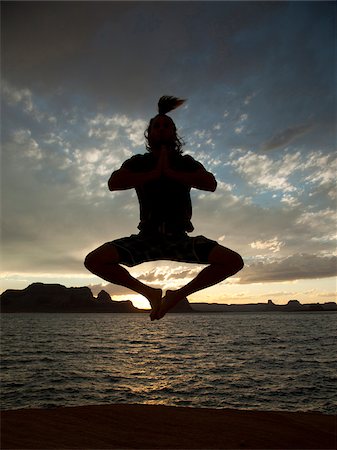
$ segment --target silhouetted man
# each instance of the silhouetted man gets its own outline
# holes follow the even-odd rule
[[[146,297],[151,305],[151,320],[160,319],[181,300],[193,293],[218,283],[242,269],[243,261],[239,254],[203,236],[188,236],[194,228],[191,222],[192,212],[190,193],[191,188],[214,192],[217,184],[213,175],[191,156],[182,154],[182,141],[179,137],[174,122],[166,113],[181,105],[185,101],[169,96],[162,96],[158,104],[159,114],[152,118],[145,133],[148,153],[141,155],[136,155],[124,162],[120,169],[112,173],[108,183],[110,191],[136,189],[140,207],[139,233],[106,243],[87,255],[85,262],[86,268],[106,281],[126,287]],[[208,265],[192,280],[178,290],[167,290],[164,297],[161,289],[151,287],[134,278],[122,265],[131,267],[147,261],[167,260]]]

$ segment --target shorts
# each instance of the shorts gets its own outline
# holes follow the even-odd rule
[[[156,234],[147,234],[140,232],[137,236],[136,234],[109,242],[116,247],[120,258],[118,263],[131,267],[135,266],[144,262],[162,260],[167,260],[190,263],[209,264],[208,258],[211,251],[218,243],[201,235],[191,237],[184,233],[174,235]]]

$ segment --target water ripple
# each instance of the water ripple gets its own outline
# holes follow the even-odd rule
[[[336,315],[332,313],[292,314],[220,314],[170,315],[160,322],[151,323],[146,315],[119,314],[9,314],[1,316],[2,345],[1,350],[1,393],[3,409],[34,407],[66,406],[82,404],[123,403],[127,402],[187,406],[273,410],[337,412],[337,359],[334,352],[337,334],[335,324]]]

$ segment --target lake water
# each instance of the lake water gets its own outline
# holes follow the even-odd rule
[[[145,314],[1,314],[1,409],[67,406],[112,403],[140,403],[203,407],[270,410],[337,412],[337,340],[336,313],[275,313],[169,314],[162,321],[151,322]]]

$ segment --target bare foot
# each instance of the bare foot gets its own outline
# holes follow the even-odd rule
[[[155,320],[158,312],[159,312],[161,305],[162,294],[162,290],[160,289],[151,288],[149,292],[146,296],[146,297],[149,301],[152,309],[150,315],[151,321]]]
[[[167,312],[171,309],[180,301],[186,297],[180,295],[179,291],[167,290],[165,295],[162,300],[161,306],[157,314],[156,319],[159,320],[164,317]]]

